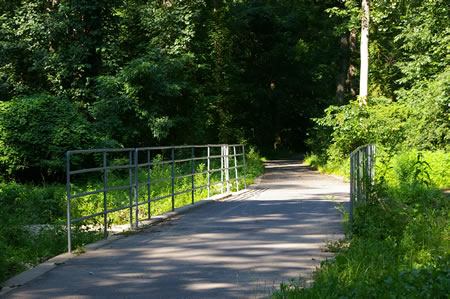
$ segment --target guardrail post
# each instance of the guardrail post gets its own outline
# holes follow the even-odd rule
[[[194,204],[194,169],[195,171],[194,162],[194,157],[195,159],[194,151],[194,147],[192,147],[192,151],[191,156],[192,157],[191,164],[191,189],[192,195],[191,193],[192,199],[192,204]]]
[[[354,215],[353,210],[358,204],[366,203],[369,198],[370,192],[374,183],[375,171],[375,146],[370,144],[359,147],[350,154],[350,209],[349,213],[350,227],[350,233],[352,229]]]
[[[147,164],[148,162],[147,171],[147,176],[148,182],[147,180],[148,186],[147,184],[148,188],[148,219],[152,218],[151,217],[151,201],[150,203],[151,197],[151,182],[150,184],[151,178],[150,170],[151,164],[150,166],[151,160],[150,148],[147,151]]]
[[[70,175],[70,154],[69,150],[66,154],[66,177],[67,197],[67,226],[68,248],[68,252],[71,253],[71,202],[71,196]]]
[[[148,216],[151,217],[151,169],[152,165],[161,164],[171,164],[171,179],[166,176],[162,179],[154,180],[157,182],[171,180],[172,193],[154,199],[172,198],[172,210],[175,210],[175,199],[176,195],[175,191],[175,162],[175,149],[182,148],[186,149],[191,148],[191,158],[183,159],[178,161],[191,161],[191,191],[192,203],[195,203],[195,189],[196,191],[195,175],[201,174],[195,172],[195,161],[207,159],[207,170],[200,173],[207,173],[207,186],[203,185],[196,188],[201,189],[207,187],[208,193],[208,198],[212,195],[211,191],[212,173],[219,171],[219,169],[215,169],[211,170],[211,159],[220,157],[217,155],[211,155],[211,148],[221,148],[221,181],[213,183],[213,185],[222,184],[222,194],[224,190],[224,182],[227,181],[227,192],[234,188],[229,175],[230,163],[229,159],[230,155],[230,145],[226,144],[216,145],[196,146],[202,149],[207,148],[207,156],[195,157],[195,145],[175,147],[170,147],[166,146],[150,148],[101,149],[68,151],[66,154],[67,214],[67,242],[68,252],[72,252],[71,232],[71,224],[91,218],[103,216],[104,232],[105,239],[108,235],[108,214],[116,211],[129,209],[130,225],[131,229],[139,227],[139,186],[145,185],[144,180],[140,183],[139,176],[139,166],[147,165],[147,184],[148,200],[141,203],[148,203]],[[90,215],[83,215],[76,219],[71,219],[71,200],[80,197],[103,193],[103,210]],[[71,189],[71,176],[90,172],[103,173],[103,189],[75,194],[70,194],[75,191]],[[71,170],[71,155],[79,153],[95,153],[101,155],[103,162],[103,166],[77,170]],[[245,188],[247,188],[246,176],[245,145],[231,145],[233,148],[236,188],[239,192],[240,187],[238,167],[244,167],[244,180]],[[120,207],[108,210],[108,192],[116,190],[125,190],[129,188],[129,203]],[[126,170],[128,167],[129,183],[118,186],[110,186],[108,189],[108,171],[118,169]],[[168,153],[164,150],[171,149],[171,159],[153,163],[151,161],[151,149],[163,150],[164,155]],[[109,152],[120,152],[122,159],[124,154],[128,153],[129,162],[118,165],[110,162],[109,167],[107,161]],[[147,151],[147,163],[139,165],[139,151]],[[243,165],[238,165],[238,156],[236,147],[242,147]],[[373,152],[369,152],[367,157],[371,160]],[[133,223],[133,212],[135,212],[136,221]],[[189,192],[189,189],[178,193],[179,194]],[[190,175],[183,175],[179,177],[185,177]],[[110,156],[110,160],[114,158]]]
[[[353,153],[351,153],[350,156],[350,203],[349,212],[350,230],[350,234],[352,231],[353,215],[353,211],[354,191],[354,160]]]
[[[368,148],[365,148],[363,152],[363,175],[363,179],[362,184],[363,182],[363,195],[364,201],[367,201],[368,199],[368,181],[369,177],[368,168]]]
[[[108,170],[104,169],[103,174],[103,187],[104,189],[103,196],[104,220],[104,238],[106,239],[108,235],[107,224],[107,190],[106,192],[107,186],[107,171]],[[107,155],[106,151],[104,152],[103,153],[103,167],[107,168]]]
[[[246,174],[246,167],[245,152],[245,148],[243,144],[242,146],[243,160],[244,176],[244,183],[245,189],[247,189]]]
[[[132,212],[133,202],[133,190],[132,171],[132,150],[129,150],[129,187],[130,185],[129,192],[129,201],[130,213],[130,229],[134,228],[133,227],[133,216]]]
[[[229,145],[224,145],[224,153],[225,153],[224,157],[225,171],[225,177],[227,189],[227,193],[229,193],[231,192],[230,188],[229,171]]]
[[[370,148],[370,155],[369,153],[370,161],[369,166],[371,170],[371,181],[372,185],[374,183],[375,175],[375,147],[374,145],[370,145],[369,150]]]
[[[233,146],[233,153],[234,159],[235,175],[236,187],[237,191],[239,191],[239,187],[238,172],[237,163],[236,148],[234,144]]]
[[[360,183],[361,177],[360,160],[360,152],[357,152],[356,155],[356,165],[357,171],[356,186],[357,195],[356,197],[358,202],[361,198],[361,193],[360,191],[361,187]]]
[[[171,172],[172,178],[171,180],[172,184],[172,211],[174,211],[175,207],[175,202],[174,204],[175,199],[174,192],[175,194],[174,182],[175,184],[174,177],[174,173],[175,159],[175,155],[174,148],[171,149],[172,164],[172,168]]]
[[[223,194],[224,188],[224,178],[223,180],[224,176],[223,174],[224,170],[224,147],[225,146],[221,145],[221,194]]]
[[[207,150],[207,187],[208,199],[210,196],[210,147],[208,143]]]
[[[135,186],[134,190],[135,208],[135,218],[136,228],[140,227],[139,226],[139,212],[138,199],[139,201],[138,195],[139,197],[138,188],[138,150],[136,147],[134,155],[134,160],[135,168],[134,166],[135,172]]]

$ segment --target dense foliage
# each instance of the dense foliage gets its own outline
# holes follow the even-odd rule
[[[370,88],[366,106],[353,99],[348,105],[327,107],[325,116],[315,120],[316,124],[308,144],[319,144],[314,150],[315,154],[328,161],[340,160],[357,147],[366,143],[375,143],[380,150],[393,154],[408,149],[433,150],[449,150],[450,140],[450,71],[449,67],[450,57],[448,45],[450,22],[448,18],[448,2],[439,0],[423,3],[419,1],[373,1],[372,8]],[[352,25],[351,10],[343,12],[337,9],[333,9],[334,14],[347,17],[348,23]]]
[[[65,167],[65,157],[64,150],[68,148],[77,148],[94,145],[95,131],[87,120],[75,109],[71,103],[63,98],[59,98],[49,95],[42,94],[34,96],[14,99],[7,102],[0,102],[0,127],[4,128],[0,132],[0,167],[9,173],[21,174],[20,178],[32,180],[25,175],[36,169],[41,175],[40,179],[45,178]]]
[[[243,142],[257,146],[263,150],[275,147],[299,150],[304,147],[303,138],[312,118],[334,101],[336,67],[338,59],[334,54],[334,48],[339,45],[339,38],[333,30],[333,21],[325,11],[328,2],[304,1],[215,1],[203,0],[185,1],[103,0],[94,2],[85,0],[27,1],[14,0],[0,4],[0,100],[7,123],[0,122],[2,145],[0,170],[4,178],[26,180],[22,170],[28,170],[28,176],[45,177],[63,173],[61,153],[69,149],[120,146],[129,147],[174,144],[230,143]],[[33,132],[34,140],[9,136],[24,132],[25,127],[11,127],[11,116],[17,113],[17,103],[25,103],[31,99],[44,103],[44,99],[61,102],[71,116],[78,115],[75,122],[54,121],[52,130],[58,129],[65,142],[46,135],[46,131]],[[44,122],[52,117],[47,114],[36,115],[35,106],[22,104],[20,119],[25,124],[38,125],[34,118],[41,117]],[[49,145],[58,145],[51,155],[44,148],[41,153],[23,152],[26,147],[39,148],[45,139],[52,139]],[[80,138],[88,138],[84,143],[76,142]],[[87,127],[91,134],[84,137]]]
[[[314,275],[314,282],[308,285],[301,281],[292,281],[282,284],[279,291],[274,292],[273,298],[447,298],[450,291],[449,250],[450,246],[448,238],[450,225],[449,216],[450,208],[448,199],[439,188],[450,186],[449,174],[450,164],[450,154],[440,151],[436,152],[411,150],[393,157],[387,165],[378,160],[376,183],[366,203],[358,205],[354,212],[352,231],[348,231],[348,238],[334,243],[330,243],[328,247],[336,256],[321,263]],[[348,225],[348,213],[344,212],[346,219]]]
[[[356,206],[352,231],[348,231],[348,238],[328,246],[337,253],[335,258],[323,262],[314,275],[314,282],[310,285],[295,281],[285,284],[272,296],[277,298],[447,298],[450,292],[449,251],[449,212],[448,197],[440,189],[449,189],[450,149],[450,91],[448,38],[449,34],[448,2],[438,0],[434,1],[372,1],[370,90],[365,104],[361,99],[354,99],[345,105],[327,107],[324,117],[315,119],[316,125],[310,132],[309,144],[315,145],[306,161],[324,171],[349,176],[349,153],[363,144],[371,143],[377,145],[376,179],[367,201]],[[335,16],[346,20],[348,26],[353,25],[355,3],[346,0],[346,9],[333,8],[329,11]]]
[[[66,200],[66,189],[64,185],[42,186],[35,186],[28,184],[13,184],[0,184],[0,282],[49,259],[54,256],[67,251],[67,231],[65,225],[67,209]],[[102,216],[75,223],[72,229],[72,243],[73,249],[79,249],[84,245],[103,238]],[[72,199],[71,219],[103,211],[103,194],[94,194],[89,196]],[[171,181],[164,181],[159,183],[152,184],[151,195],[152,199],[170,195],[167,198],[152,202],[150,209],[153,216],[172,210],[171,195]],[[246,157],[246,183],[251,184],[255,178],[261,175],[263,171],[261,156],[251,148]],[[92,177],[87,180],[82,178],[71,185],[73,192],[78,193],[90,192],[103,189],[102,179]],[[108,193],[108,205],[110,209],[129,205],[129,188]],[[129,223],[129,208],[108,214],[108,226],[125,224]],[[152,169],[152,179],[158,179],[171,177],[171,165],[155,165]],[[129,184],[129,177],[112,172],[108,176],[108,183],[112,186],[123,186]],[[175,198],[175,208],[181,207],[191,203],[191,192],[179,194]],[[191,189],[191,177],[176,180],[175,192],[181,192]],[[185,175],[191,173],[191,165],[189,163],[175,167],[175,175]],[[206,173],[195,176],[195,186],[206,186],[208,181]],[[195,191],[195,202],[205,198],[208,194],[206,187]],[[139,211],[139,220],[148,219],[148,212],[147,205],[141,205]],[[139,188],[139,202],[147,200],[147,188]],[[230,171],[231,189],[234,193],[237,189],[234,171]],[[211,187],[211,196],[221,193],[222,184],[216,184]],[[211,183],[220,182],[220,172],[214,172],[210,178]],[[195,165],[198,172],[205,171],[206,165],[201,161]],[[211,162],[211,169],[220,168],[220,161],[216,159]],[[143,169],[139,174],[140,180],[145,181],[148,173]],[[245,182],[242,177],[239,181],[240,191]],[[244,174],[240,169],[239,178]],[[162,157],[155,157],[156,162]]]
[[[448,291],[448,201],[438,189],[449,189],[450,110],[450,25],[448,0],[370,0],[369,69],[369,91],[366,99],[356,98],[359,58],[360,0],[340,0],[190,0],[12,0],[0,2],[0,216],[0,280],[63,250],[63,229],[46,230],[34,237],[24,226],[63,220],[64,199],[61,184],[64,177],[64,152],[71,149],[214,143],[246,143],[275,156],[281,152],[310,150],[309,162],[329,172],[348,174],[348,154],[360,145],[373,142],[377,147],[377,183],[372,195],[373,201],[356,212],[354,237],[348,247],[337,246],[340,253],[335,260],[324,263],[309,291],[296,285],[282,286],[279,296],[340,297],[438,297]],[[90,177],[74,188],[87,191],[97,187]],[[257,155],[252,151],[254,163],[249,165],[256,175],[262,171]],[[82,212],[96,210],[83,198],[76,207]],[[80,244],[98,237],[80,234],[76,242]],[[163,205],[154,207],[158,213],[168,208]],[[113,179],[119,182],[125,179],[119,175]],[[119,215],[110,221],[120,223]],[[47,244],[53,238],[55,246]]]

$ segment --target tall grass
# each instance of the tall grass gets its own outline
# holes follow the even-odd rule
[[[138,169],[138,183],[149,183],[149,174],[151,180],[170,179],[161,182],[143,185],[138,187],[137,197],[139,205],[139,219],[146,219],[152,215],[156,215],[172,210],[172,181],[170,180],[172,173],[172,166],[167,164],[152,165],[150,169],[144,167]],[[208,175],[204,173],[194,176],[194,186],[204,188],[194,190],[193,194],[189,191],[192,187],[192,176],[174,179],[174,193],[185,192],[174,196],[174,207],[178,208],[208,197]],[[72,199],[72,219],[101,212],[103,211],[104,193],[99,193]],[[107,209],[113,209],[127,206],[135,203],[133,187],[107,192]],[[127,186],[134,183],[134,171],[130,179],[128,169],[108,170],[107,179],[108,188]],[[262,173],[263,167],[258,155],[252,149],[247,155],[246,167],[247,171],[247,183],[251,183],[255,177]],[[73,194],[79,194],[103,189],[103,177],[90,178],[87,184],[83,178],[80,183],[75,182],[71,187]],[[224,180],[220,171],[215,171],[210,174],[210,197],[227,191],[227,183],[215,184]],[[243,168],[238,168],[238,173],[233,169],[229,169],[230,191],[243,190],[245,184]],[[129,222],[130,209],[125,209],[108,215],[109,224],[123,224]],[[192,174],[191,161],[176,163],[174,167],[174,176],[180,176]],[[206,171],[206,165],[203,161],[194,165],[194,172],[199,173]],[[217,170],[221,167],[219,159],[211,159],[210,170]],[[89,224],[100,224],[102,216],[85,222]],[[167,197],[147,204],[146,201],[165,196]],[[162,156],[157,156],[153,161],[162,161]],[[243,162],[241,158],[237,163],[242,166]],[[133,207],[132,214],[136,212]],[[229,165],[232,167],[232,160]]]
[[[322,173],[329,174],[333,174],[349,178],[350,172],[350,159],[340,160],[328,160],[326,156],[312,153],[307,155],[304,160],[306,164],[317,169]]]
[[[0,281],[3,281],[58,254],[67,251],[66,208],[66,185],[54,185],[38,186],[10,183],[0,183]],[[103,217],[97,217],[79,223],[72,229],[72,245],[76,248],[100,239],[104,236],[100,233]],[[103,193],[76,198],[72,200],[72,218],[80,217],[99,212],[103,210]],[[101,176],[83,176],[71,186],[73,194],[88,192],[103,189],[103,181]],[[260,155],[252,149],[246,155],[247,184],[251,184],[256,177],[262,174],[263,166]],[[108,192],[107,199],[108,209],[129,205],[130,200],[130,189]],[[108,171],[108,187],[129,185],[129,178],[128,171]],[[150,203],[150,215],[157,215],[172,209],[171,197]],[[172,193],[171,180],[151,185],[150,196],[155,198]],[[129,223],[129,209],[108,214],[108,225]],[[152,180],[171,176],[171,165],[153,165],[151,171]],[[175,192],[191,189],[191,176],[175,180]],[[191,191],[175,197],[175,207],[180,207],[192,202]],[[191,172],[190,162],[176,166],[175,175],[183,175]],[[140,186],[138,189],[139,203],[148,200],[148,186]],[[195,186],[203,186],[207,184],[207,174],[194,176]],[[194,200],[198,201],[207,197],[207,188],[194,191]],[[148,218],[148,204],[139,206],[139,220]],[[138,174],[139,182],[147,181],[147,174],[146,169],[140,169]],[[211,195],[217,194],[222,191],[221,183],[211,187]],[[206,170],[206,163],[195,163],[195,171],[200,172]],[[215,172],[211,177],[211,183],[221,181],[220,172]],[[212,162],[211,169],[220,168],[220,160]],[[98,224],[99,231],[89,231],[87,227]],[[237,190],[237,183],[232,181],[231,191]],[[240,178],[239,183],[240,190],[244,188],[244,181]],[[230,180],[235,178],[234,170],[230,170]],[[118,165],[124,161],[115,161]],[[243,176],[242,167],[239,176]]]
[[[331,247],[337,256],[322,263],[313,276],[313,283],[309,285],[296,281],[282,284],[279,289],[272,294],[273,298],[448,298],[450,291],[450,246],[449,242],[450,228],[448,199],[438,188],[448,188],[449,155],[443,152],[425,152],[411,151],[394,156],[389,165],[379,165],[379,172],[372,201],[366,205],[359,205],[355,211],[352,237],[333,244]]]

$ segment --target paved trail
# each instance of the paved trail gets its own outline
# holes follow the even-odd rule
[[[272,288],[291,278],[309,277],[317,264],[329,255],[320,249],[326,240],[342,237],[339,212],[335,209],[336,201],[348,202],[348,185],[334,178],[322,175],[296,160],[267,161],[265,174],[260,184],[252,187],[245,193],[220,201],[200,206],[159,225],[110,243],[101,248],[70,259],[63,264],[24,285],[6,294],[6,298],[66,297],[89,298],[93,297],[132,298],[228,298],[233,297],[258,298],[267,296]]]

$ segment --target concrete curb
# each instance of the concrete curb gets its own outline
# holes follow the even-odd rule
[[[2,297],[14,289],[23,285],[30,281],[35,279],[40,276],[64,263],[68,260],[79,255],[81,253],[63,253],[46,261],[46,262],[40,264],[35,267],[25,271],[0,284],[1,289],[0,292],[0,297]],[[132,231],[137,232],[150,226],[186,212],[191,209],[197,207],[216,201],[222,200],[226,198],[244,193],[249,189],[245,189],[238,192],[234,192],[225,194],[221,194],[205,199],[199,201],[194,204],[190,204],[165,213],[157,216],[153,216],[151,220],[144,220],[139,222],[139,228],[130,230],[129,227],[122,232]],[[110,236],[106,239],[84,246],[85,251],[91,251],[96,250],[110,243],[125,237],[127,235],[119,232],[118,234]],[[257,183],[255,178],[255,181],[253,185]]]

